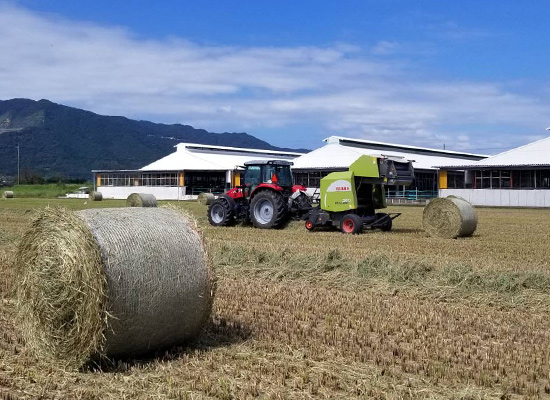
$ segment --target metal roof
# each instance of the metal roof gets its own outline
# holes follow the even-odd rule
[[[509,168],[546,167],[550,167],[550,137],[548,137],[498,154],[477,162],[459,165],[455,164],[440,164],[439,168],[453,169],[498,168]]]
[[[261,159],[266,160],[293,160],[304,153],[289,152],[273,150],[266,150],[242,148],[219,146],[182,143],[175,145],[177,151],[142,168],[141,171],[169,171],[192,170],[232,170],[248,161]]]
[[[423,154],[433,154],[451,156],[451,157],[456,156],[463,158],[477,160],[489,157],[489,155],[454,151],[443,149],[438,149],[423,147],[383,142],[363,139],[357,139],[338,136],[331,136],[322,140],[328,143],[337,143],[359,147],[362,146],[374,149],[384,149],[401,150],[408,153]]]
[[[396,157],[413,162],[413,168],[421,170],[435,170],[434,165],[441,164],[461,164],[478,160],[486,156],[474,154],[424,148],[412,146],[393,144],[357,139],[351,139],[338,136],[332,136],[325,139],[326,145],[300,157],[295,160],[293,170],[330,169],[346,169],[361,155]]]
[[[245,166],[254,165],[275,165],[292,166],[294,162],[283,160],[269,160],[266,159],[262,160],[252,160],[244,163]]]

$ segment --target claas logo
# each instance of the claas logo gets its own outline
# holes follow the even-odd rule
[[[351,189],[352,185],[350,181],[342,179],[340,179],[331,183],[327,189],[326,188],[326,192],[343,192],[343,191],[347,192],[351,191]]]

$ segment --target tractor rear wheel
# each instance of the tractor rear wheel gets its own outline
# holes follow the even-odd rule
[[[250,218],[255,227],[265,229],[280,227],[284,221],[288,211],[287,205],[281,194],[271,190],[263,190],[254,196],[250,205]]]
[[[222,198],[218,198],[212,202],[209,206],[208,211],[208,218],[211,225],[216,226],[228,226],[234,224],[234,214],[230,204],[226,199]]]
[[[363,222],[361,217],[355,214],[348,214],[343,217],[341,221],[340,226],[342,232],[348,234],[357,234],[363,232]]]

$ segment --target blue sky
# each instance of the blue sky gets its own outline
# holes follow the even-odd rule
[[[0,2],[0,100],[16,97],[43,98],[100,113],[168,123],[183,123],[217,132],[228,131],[247,132],[278,146],[315,148],[330,134],[386,141],[491,154],[543,137],[550,122],[550,55],[548,51],[550,3],[542,1],[309,1],[150,1],[121,2],[97,0],[88,2],[31,0]]]

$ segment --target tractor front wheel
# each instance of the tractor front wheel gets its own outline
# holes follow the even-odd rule
[[[363,222],[361,217],[355,214],[347,214],[342,218],[340,226],[342,232],[348,234],[357,234],[363,232]]]
[[[234,214],[230,204],[226,199],[222,198],[218,198],[212,202],[209,206],[208,211],[208,218],[211,225],[216,226],[228,226],[234,224]]]
[[[287,214],[288,209],[282,195],[272,190],[264,190],[254,196],[250,205],[250,219],[255,227],[264,229],[277,228],[281,226]]]

